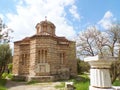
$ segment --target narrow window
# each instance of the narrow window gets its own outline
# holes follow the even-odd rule
[[[60,63],[61,65],[62,56],[61,52],[60,55]]]
[[[27,54],[22,54],[21,58],[22,56],[22,59],[21,64],[24,65],[26,64],[27,56]]]
[[[45,50],[45,63],[47,63],[47,50]]]
[[[47,50],[39,50],[38,53],[38,63],[47,63]]]
[[[40,49],[38,52],[38,63],[40,63]]]
[[[60,53],[60,63],[63,64],[65,59],[65,53]]]
[[[24,65],[24,54],[22,54],[22,59],[21,64]]]
[[[24,59],[24,63],[26,66],[27,55],[26,53]]]
[[[65,57],[65,53],[63,53],[62,60],[62,65],[64,63]]]
[[[42,57],[41,55],[42,58],[41,63],[43,63],[44,55],[44,50],[42,50]]]

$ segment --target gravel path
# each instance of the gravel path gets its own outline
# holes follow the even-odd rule
[[[8,89],[6,90],[61,90],[59,89],[54,88],[54,86],[58,85],[61,83],[59,82],[52,82],[44,83],[40,83],[29,85],[28,85],[24,82],[17,82],[8,80],[6,86]]]

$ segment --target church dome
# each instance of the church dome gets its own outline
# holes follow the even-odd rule
[[[42,21],[36,25],[37,34],[42,35],[48,35],[55,36],[55,28],[56,28],[54,24],[52,22],[45,20],[46,21]]]

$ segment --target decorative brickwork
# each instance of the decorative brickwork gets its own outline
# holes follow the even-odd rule
[[[27,81],[28,79],[30,80],[34,78],[40,78],[37,80],[41,79],[41,76],[45,76],[43,78],[50,76],[54,77],[53,81],[54,80],[63,79],[68,79],[67,77],[71,76],[70,75],[74,76],[77,75],[77,69],[76,52],[75,43],[76,42],[67,40],[65,37],[59,37],[55,35],[55,25],[49,21],[46,20],[41,22],[36,25],[36,34],[30,37],[27,37],[22,40],[14,42],[14,48],[13,67],[13,74],[17,76],[22,76],[26,77]],[[43,81],[42,79],[41,81]],[[30,78],[31,77],[33,78]],[[51,81],[51,78],[50,79]]]

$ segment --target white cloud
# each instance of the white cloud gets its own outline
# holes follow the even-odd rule
[[[113,16],[112,12],[108,11],[107,11],[104,16],[105,19],[109,19],[109,18],[113,17]]]
[[[109,11],[107,11],[104,15],[104,17],[98,22],[98,26],[99,24],[102,28],[106,29],[109,29],[112,24],[113,20],[114,22],[115,20],[113,13]]]
[[[77,7],[74,5],[72,5],[72,6],[69,10],[71,14],[72,14],[74,18],[80,20],[80,16],[77,12]]]
[[[19,40],[27,36],[31,36],[31,35],[35,34],[36,31],[35,26],[37,23],[45,19],[44,18],[45,16],[49,17],[47,19],[55,24],[56,28],[56,33],[57,35],[66,36],[68,38],[72,37],[76,34],[75,33],[73,26],[70,26],[66,21],[65,14],[66,16],[65,7],[68,6],[69,6],[73,9],[71,10],[75,10],[73,13],[76,19],[81,17],[77,14],[76,10],[75,1],[73,0],[19,0],[19,2],[16,6],[16,8],[17,14],[9,13],[5,16],[8,18],[9,22],[7,23],[9,27],[13,29],[14,31],[14,41]],[[25,2],[25,6],[24,4]]]
[[[0,19],[3,19],[4,16],[1,14],[0,15]]]

